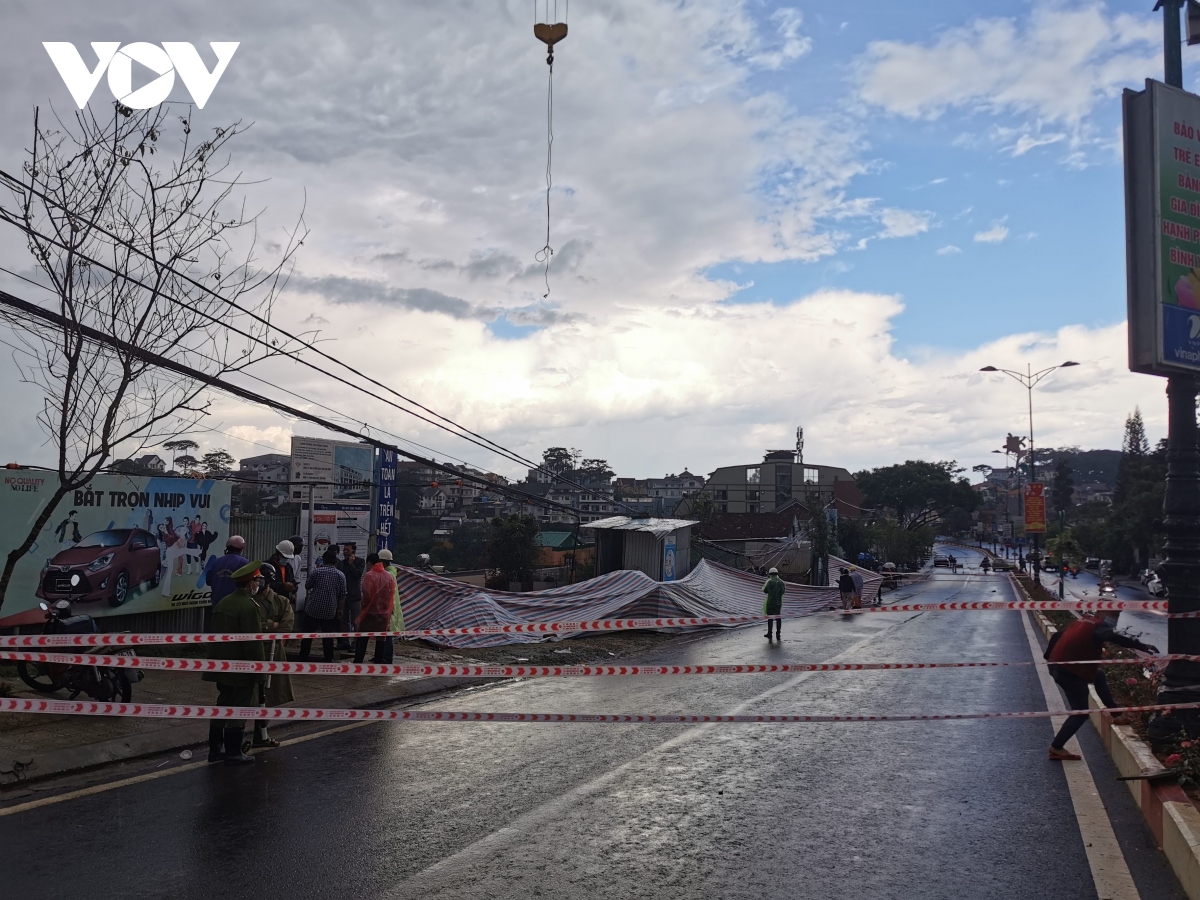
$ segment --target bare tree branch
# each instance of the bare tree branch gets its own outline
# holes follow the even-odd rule
[[[119,449],[138,451],[154,441],[190,430],[207,412],[206,383],[150,364],[137,350],[182,363],[210,377],[241,370],[257,361],[297,350],[271,339],[271,311],[306,233],[299,219],[273,267],[257,265],[258,215],[247,215],[245,201],[233,196],[246,182],[229,173],[228,143],[246,129],[239,123],[217,129],[200,141],[192,132],[190,116],[168,117],[166,105],[138,112],[117,103],[110,120],[102,121],[89,109],[77,113],[72,122],[46,128],[35,112],[33,143],[20,180],[4,179],[14,203],[0,207],[0,219],[24,231],[29,249],[57,297],[60,325],[3,310],[0,317],[11,327],[21,379],[42,389],[44,399],[38,418],[57,451],[58,487],[23,542],[8,553],[0,580],[0,606],[14,570],[64,495],[81,487],[112,462]],[[88,328],[117,338],[115,345],[82,338]]]

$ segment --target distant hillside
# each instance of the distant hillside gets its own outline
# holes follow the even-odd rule
[[[1081,450],[1073,448],[1037,449],[1038,474],[1042,476],[1042,466],[1052,466],[1061,457],[1065,456],[1071,464],[1075,485],[1087,482],[1098,482],[1115,487],[1121,454],[1118,450]],[[1051,472],[1045,474],[1046,481],[1050,480]]]

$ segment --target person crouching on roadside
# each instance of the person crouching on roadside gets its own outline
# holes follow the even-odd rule
[[[1078,660],[1099,660],[1102,656],[1104,643],[1109,643],[1154,654],[1158,653],[1158,648],[1115,631],[1115,624],[1119,616],[1119,611],[1104,611],[1095,616],[1088,616],[1074,622],[1053,637],[1043,657],[1051,663],[1048,671],[1065,694],[1069,710],[1088,710],[1089,686],[1093,684],[1104,707],[1118,706],[1108,687],[1106,675],[1097,664],[1072,662]],[[1068,717],[1051,744],[1048,755],[1051,760],[1080,760],[1080,756],[1065,749],[1065,744],[1089,718],[1085,712]],[[1114,716],[1114,724],[1123,724],[1119,716]]]

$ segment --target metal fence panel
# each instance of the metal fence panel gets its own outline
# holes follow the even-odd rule
[[[242,536],[246,541],[246,557],[250,559],[264,560],[272,554],[279,541],[289,538],[300,533],[300,521],[298,515],[232,514],[230,522],[230,534]]]

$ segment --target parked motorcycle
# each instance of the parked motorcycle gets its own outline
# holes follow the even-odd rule
[[[138,669],[43,663],[22,660],[17,662],[18,676],[30,687],[38,692],[51,693],[63,689],[70,691],[69,699],[74,700],[82,693],[97,701],[130,702],[133,685],[142,679],[143,673]],[[42,634],[76,634],[99,633],[95,621],[88,615],[71,615],[70,601],[63,599],[51,605],[43,601],[38,604],[45,613],[46,621]],[[87,651],[95,654],[133,656],[134,650],[108,647],[95,647]],[[54,648],[47,648],[49,652],[54,652]]]

